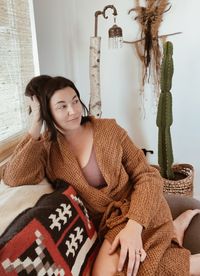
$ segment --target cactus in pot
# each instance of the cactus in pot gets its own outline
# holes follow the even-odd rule
[[[173,161],[173,153],[171,137],[170,128],[172,124],[173,120],[172,111],[172,95],[170,91],[172,86],[173,66],[173,45],[170,41],[166,41],[163,47],[163,57],[161,67],[161,77],[160,79],[161,91],[159,99],[157,115],[156,123],[158,127],[159,131],[158,136],[158,163],[160,167],[160,172],[163,178],[174,180],[174,173],[172,169]]]
[[[163,178],[163,191],[166,193],[173,193],[183,195],[192,196],[193,192],[193,181],[194,173],[193,166],[189,164],[173,164],[173,153],[171,137],[170,128],[173,122],[172,109],[172,95],[170,91],[172,86],[173,69],[173,46],[171,42],[167,41],[163,47],[163,55],[161,67],[160,80],[161,91],[159,99],[157,114],[156,123],[158,127],[158,161],[160,173]]]

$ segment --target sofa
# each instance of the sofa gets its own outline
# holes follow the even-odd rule
[[[183,212],[189,209],[200,209],[200,201],[191,197],[181,196],[182,195],[169,194],[165,194],[165,197],[168,203],[171,210],[172,216],[174,219],[178,216]],[[192,254],[200,253],[200,215],[196,215],[192,220],[188,228],[185,233],[184,238],[183,246],[188,249],[189,249]]]
[[[1,181],[0,188],[0,215],[1,219],[0,226],[0,275],[4,275],[7,271],[26,273],[31,273],[40,274],[41,269],[48,271],[58,270],[61,276],[63,272],[67,275],[89,275],[92,263],[98,251],[99,243],[95,229],[89,218],[86,208],[74,189],[66,183],[58,183],[59,188],[53,189],[50,183],[45,179],[37,185],[28,185],[11,188]],[[174,219],[185,210],[200,208],[200,201],[190,197],[164,194],[171,210]],[[200,237],[199,233],[200,225],[200,215],[197,215],[192,221],[185,234],[184,241],[184,246],[191,251],[191,254],[200,253]],[[30,260],[30,256],[35,256],[36,251],[43,253],[37,256],[41,262],[36,266],[34,260]]]

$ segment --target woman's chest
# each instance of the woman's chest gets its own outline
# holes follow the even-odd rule
[[[70,149],[78,162],[80,167],[83,168],[88,164],[92,152],[93,144],[93,139],[92,135],[88,135],[87,137],[78,138],[70,143]]]

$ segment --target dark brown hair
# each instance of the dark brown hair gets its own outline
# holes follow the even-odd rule
[[[88,112],[89,113],[87,108],[80,98],[80,94],[78,90],[72,81],[61,76],[53,77],[46,75],[42,75],[40,76],[34,77],[27,85],[25,91],[25,95],[30,97],[34,95],[36,95],[40,103],[41,108],[40,111],[41,119],[45,121],[47,127],[50,133],[50,140],[52,141],[56,141],[57,137],[57,130],[54,124],[53,118],[50,109],[49,103],[52,96],[54,95],[55,91],[68,87],[71,87],[76,93],[82,105],[84,113],[84,116],[82,117],[81,124],[83,124],[91,120],[88,116]]]
[[[31,97],[35,95],[37,98],[40,104],[41,107],[42,105],[42,96],[44,93],[44,87],[47,82],[47,81],[51,79],[51,77],[47,75],[40,75],[35,77],[30,80],[25,89],[25,96]],[[43,112],[44,114],[44,112],[42,108],[40,110],[40,119],[44,120]],[[31,112],[31,108],[29,108],[29,115]]]

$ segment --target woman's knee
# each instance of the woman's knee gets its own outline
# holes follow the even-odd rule
[[[93,267],[92,274],[90,275],[95,276],[112,276],[116,275],[116,271],[117,272],[115,268],[113,267],[111,266],[113,265],[106,266],[106,267],[102,265],[94,265]]]
[[[100,249],[96,259],[93,266],[92,272],[92,276],[113,276],[116,274],[117,270],[117,266],[119,258],[118,254],[116,253],[109,255],[109,250],[111,245],[109,241],[105,240],[104,241]]]

